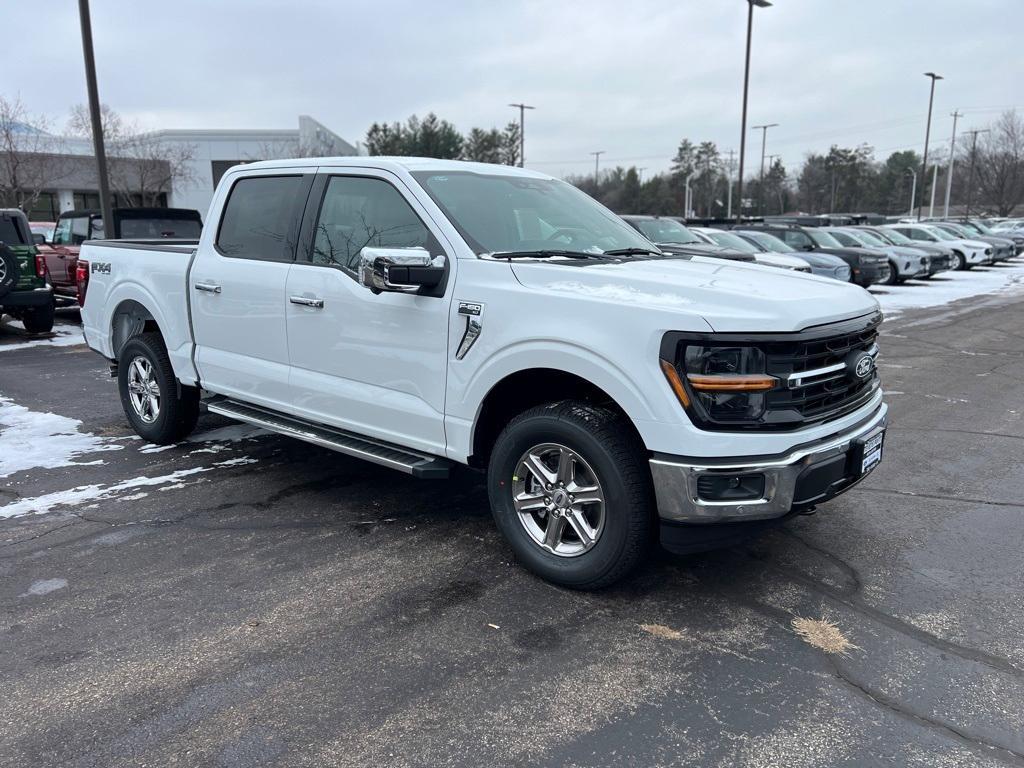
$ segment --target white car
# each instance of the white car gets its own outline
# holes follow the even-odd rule
[[[705,549],[741,538],[796,511],[807,510],[853,487],[880,462],[887,412],[875,364],[881,314],[876,299],[857,286],[819,277],[723,261],[666,254],[608,210],[568,183],[526,169],[418,158],[317,158],[236,165],[225,174],[214,195],[200,240],[190,245],[97,241],[84,243],[78,264],[83,280],[83,325],[88,345],[113,363],[125,415],[146,441],[170,445],[195,428],[203,396],[208,410],[419,477],[442,479],[458,464],[484,470],[495,522],[522,564],[552,582],[581,589],[609,585],[640,562],[653,539],[675,552]]]
[[[952,249],[951,269],[958,270],[968,269],[973,266],[992,263],[992,246],[982,241],[958,238],[937,227],[923,223],[902,223],[888,225],[884,227],[899,232],[912,240],[948,246]]]
[[[733,249],[754,256],[756,263],[764,265],[806,273],[812,273],[811,265],[804,259],[779,253],[773,253],[760,249],[745,239],[733,233],[713,228],[697,227],[690,227],[691,231],[696,233],[710,243]]]

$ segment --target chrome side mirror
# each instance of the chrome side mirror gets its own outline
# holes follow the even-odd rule
[[[444,256],[432,257],[425,248],[386,248],[364,247],[360,253],[358,276],[360,284],[375,293],[387,292],[416,292],[424,288],[433,288],[440,284],[444,277],[445,267]]]

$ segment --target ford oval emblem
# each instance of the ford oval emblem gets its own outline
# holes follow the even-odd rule
[[[854,372],[858,378],[866,378],[871,375],[874,368],[874,359],[868,355],[864,355],[857,360],[855,365]]]

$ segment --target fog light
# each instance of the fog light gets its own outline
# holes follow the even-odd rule
[[[705,501],[742,501],[759,500],[764,497],[765,479],[764,474],[755,474],[733,475],[722,474],[720,475],[703,475],[698,478],[697,487],[699,499]]]

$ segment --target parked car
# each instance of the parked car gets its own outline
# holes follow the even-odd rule
[[[754,230],[767,232],[781,239],[798,251],[823,253],[837,256],[845,261],[851,269],[850,281],[865,288],[876,283],[885,282],[889,279],[890,269],[887,258],[881,255],[872,253],[862,248],[853,248],[845,247],[820,227],[807,227],[791,224],[761,223],[750,223],[749,227]]]
[[[202,230],[202,220],[199,212],[193,209],[165,208],[114,208],[112,214],[114,218],[113,232],[107,230],[99,210],[79,210],[63,212],[58,218],[50,247],[42,251],[49,279],[58,297],[68,299],[78,299],[77,276],[77,260],[81,244],[86,240],[110,238],[123,239],[197,240]]]
[[[885,283],[892,285],[914,278],[923,277],[928,274],[928,258],[925,252],[908,247],[898,246],[887,243],[868,232],[851,228],[825,228],[831,234],[844,246],[866,249],[873,253],[884,255],[888,260],[890,268],[889,278]]]
[[[933,275],[951,269],[953,250],[943,245],[918,241],[914,241],[897,231],[877,226],[862,225],[855,229],[871,233],[885,242],[893,245],[910,247],[923,252],[928,256],[928,274],[921,276],[925,279],[930,279]]]
[[[88,242],[80,257],[90,265],[83,315],[87,344],[114,363],[123,410],[136,432],[147,441],[168,444],[181,439],[195,426],[203,389],[208,410],[425,478],[443,478],[459,463],[484,469],[493,516],[520,563],[554,583],[590,589],[614,582],[639,562],[658,531],[662,545],[681,552],[721,545],[844,492],[857,483],[881,461],[887,413],[875,364],[880,313],[876,299],[859,288],[798,273],[666,255],[608,210],[568,183],[522,168],[419,158],[357,157],[259,162],[230,168],[216,190],[198,246]]]
[[[26,331],[30,333],[48,333],[53,329],[55,311],[53,291],[46,281],[44,264],[35,246],[28,219],[20,209],[0,209],[0,318],[5,313],[21,321]]]
[[[55,222],[30,222],[30,226],[34,243],[37,247],[41,247],[52,242],[54,230],[56,225]]]
[[[931,221],[927,223],[942,229],[955,237],[978,240],[989,244],[992,248],[992,262],[1005,261],[1016,256],[1016,244],[1012,238],[981,233],[979,229],[959,222],[943,221]]]
[[[959,219],[949,219],[972,231],[982,235],[1007,238],[1013,241],[1016,256],[1024,252],[1024,232],[1019,225],[1015,227],[1009,227],[1007,231],[998,230],[991,220],[985,220],[970,218],[963,218]]]
[[[901,223],[885,225],[886,229],[891,229],[904,235],[915,242],[942,244],[948,245],[952,249],[953,253],[951,268],[957,270],[963,270],[979,264],[992,264],[992,248],[989,244],[979,241],[955,237],[942,229],[923,223]]]
[[[741,252],[746,252],[753,256],[757,264],[808,273],[812,272],[808,262],[798,257],[772,253],[732,233],[717,229],[709,228],[694,227],[691,231],[706,239],[709,243]]]
[[[774,235],[764,232],[749,230],[731,230],[736,234],[767,252],[769,251],[775,254],[798,256],[802,260],[808,263],[813,274],[846,282],[850,282],[851,272],[850,266],[840,257],[822,253],[802,251],[799,252]]]
[[[625,215],[620,218],[665,252],[679,255],[702,256],[735,261],[754,262],[754,257],[748,253],[711,244],[699,237],[674,218],[661,216]]]

